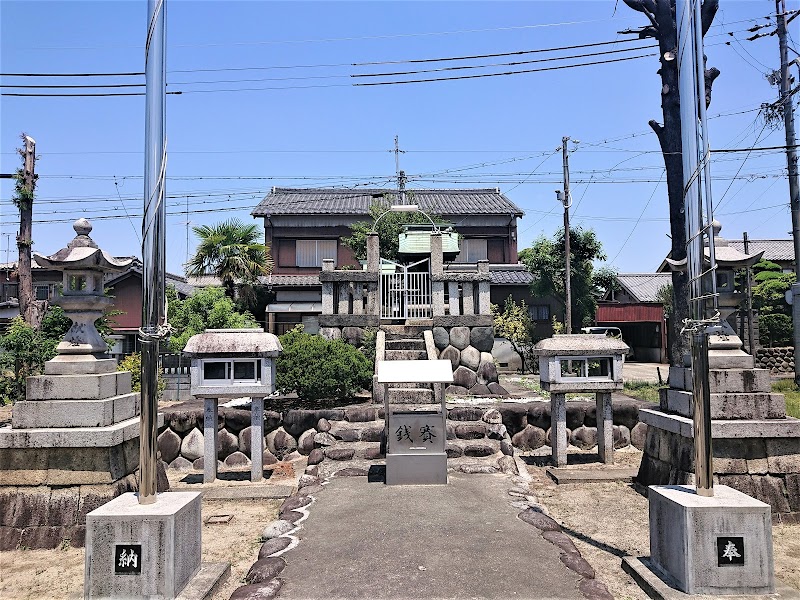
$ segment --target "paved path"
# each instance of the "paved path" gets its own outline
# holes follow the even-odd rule
[[[561,563],[558,548],[543,539],[540,531],[517,518],[520,509],[509,506],[514,499],[506,493],[513,485],[507,476],[450,473],[448,486],[390,486],[368,482],[366,477],[333,478],[309,508],[310,515],[296,535],[301,539],[299,545],[284,555],[288,565],[280,576],[285,581],[279,600],[346,599],[506,599],[583,598],[578,589],[579,576]]]
[[[647,381],[653,383],[658,383],[658,372],[660,371],[663,382],[666,384],[668,380],[669,368],[668,364],[637,362],[632,362],[626,361],[623,366],[623,379],[627,381],[637,380],[638,381]]]

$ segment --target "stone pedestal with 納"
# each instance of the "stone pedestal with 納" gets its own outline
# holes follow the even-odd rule
[[[201,563],[201,492],[167,492],[158,495],[156,503],[144,505],[138,504],[138,496],[132,493],[124,494],[88,514],[86,548],[84,598],[175,598],[199,570]]]
[[[773,593],[775,588],[770,506],[727,486],[716,486],[712,497],[696,495],[694,486],[650,486],[649,493],[651,563],[664,574],[682,591],[689,594],[735,595],[756,595]]]

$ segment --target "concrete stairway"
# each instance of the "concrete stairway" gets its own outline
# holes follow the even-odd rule
[[[424,325],[385,325],[380,328],[385,334],[385,351],[384,360],[427,360],[428,356],[424,337],[424,332],[431,328]],[[388,390],[390,404],[412,405],[421,408],[434,402],[433,391],[429,384],[407,383],[391,384]]]

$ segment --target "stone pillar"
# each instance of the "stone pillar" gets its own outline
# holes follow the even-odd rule
[[[792,306],[793,326],[793,343],[795,354],[795,381],[796,383],[800,382],[800,362],[797,355],[800,348],[800,282],[792,285],[791,290],[793,302]]]
[[[267,331],[270,333],[274,334],[275,332],[275,313],[269,311],[268,316],[268,327]]]
[[[490,301],[490,281],[488,280],[478,282],[479,303],[478,312],[481,315],[487,315],[491,314]],[[478,274],[489,274],[489,264],[488,260],[482,260],[477,263]]]
[[[598,454],[601,462],[608,464],[613,464],[613,451],[614,447],[613,432],[613,424],[612,401],[610,392],[596,392],[596,411]]]
[[[437,231],[438,232],[432,232],[430,236],[430,245],[431,253],[430,266],[432,277],[441,276],[443,272],[443,264],[442,233]]]
[[[552,460],[555,467],[567,466],[567,450],[568,442],[566,428],[566,397],[565,393],[555,393],[551,392],[550,396],[551,400],[551,429],[550,433],[552,454]]]
[[[264,397],[251,397],[251,482],[260,482],[263,478],[264,429]]]
[[[372,315],[380,316],[380,305],[378,295],[378,284],[370,282],[367,286],[367,314]]]
[[[450,309],[449,312],[451,316],[456,316],[460,315],[459,302],[459,287],[457,282],[448,282],[449,306]]]
[[[334,298],[333,296],[334,286],[333,282],[326,281],[322,283],[322,315],[334,315]],[[323,259],[323,272],[329,272],[333,271],[333,259]]]
[[[432,287],[432,312],[433,316],[444,316],[445,312],[444,293],[444,282],[440,281],[432,281],[431,285]]]
[[[364,293],[364,284],[358,281],[353,283],[353,314],[360,315],[364,314],[364,305],[363,301]]]
[[[338,315],[345,315],[350,314],[349,306],[350,290],[350,282],[339,282],[335,285],[338,285]]]
[[[473,292],[476,283],[471,281],[462,283],[463,297],[463,315],[473,315],[475,312],[475,304]]]
[[[380,271],[380,258],[379,239],[378,234],[373,232],[368,234],[367,239],[367,271],[375,273]]]
[[[217,466],[218,444],[217,432],[218,414],[218,398],[204,398],[204,472],[203,479],[204,483],[209,483],[214,482],[217,476]]]

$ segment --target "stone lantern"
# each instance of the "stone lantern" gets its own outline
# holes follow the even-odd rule
[[[84,367],[97,360],[112,360],[106,354],[108,347],[93,324],[113,302],[113,298],[104,295],[103,281],[106,274],[120,272],[131,264],[132,259],[116,259],[98,247],[89,235],[93,228],[87,219],[81,217],[73,225],[76,236],[66,247],[49,256],[36,255],[36,260],[40,265],[64,273],[61,294],[52,302],[63,308],[65,313],[72,321],[72,325],[57,348],[59,356],[52,360],[56,363],[81,363]]]

